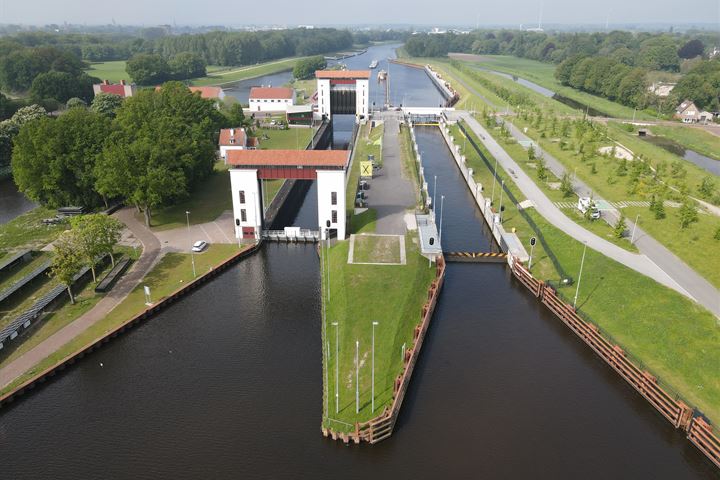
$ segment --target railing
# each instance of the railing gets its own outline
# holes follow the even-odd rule
[[[301,229],[297,234],[293,233],[289,233],[284,230],[263,230],[261,233],[261,238],[266,241],[285,242],[318,242],[320,238],[320,232],[305,229]]]
[[[581,317],[573,307],[563,301],[552,287],[537,279],[516,258],[510,258],[510,265],[514,276],[598,355],[639,393],[664,417],[676,428],[681,428],[687,432],[688,439],[716,465],[720,468],[720,440],[712,431],[711,425],[684,402],[659,385],[657,377],[637,366],[619,345],[615,344],[605,337],[597,326]]]

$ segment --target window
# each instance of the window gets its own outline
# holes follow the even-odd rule
[[[331,223],[337,223],[337,210],[332,210],[331,215]]]
[[[245,196],[245,192],[243,191],[239,191],[239,202],[240,204],[244,204],[246,203]]]
[[[337,192],[331,192],[331,204],[333,205],[337,205]]]
[[[245,209],[241,209],[240,214],[241,218],[241,222],[247,222],[247,218],[246,211]]]

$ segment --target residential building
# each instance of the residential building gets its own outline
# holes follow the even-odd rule
[[[714,117],[713,113],[705,111],[700,111],[692,100],[686,100],[677,107],[674,117],[680,120],[684,123],[696,123],[701,122],[706,123],[712,121]]]
[[[257,148],[257,138],[249,138],[244,128],[230,128],[220,130],[219,143],[220,158],[227,159],[227,151],[232,150],[240,150]]]
[[[191,86],[187,88],[193,93],[199,92],[202,98],[207,99],[216,100],[216,102],[222,101],[226,96],[222,88],[218,87],[209,86],[203,87],[199,87]],[[155,88],[156,91],[160,91],[162,87],[157,85]]]
[[[253,87],[250,92],[249,99],[249,104],[251,112],[287,112],[288,107],[293,106],[295,99],[295,92],[293,88],[277,87]]]
[[[670,93],[676,85],[676,83],[658,82],[654,82],[648,89],[650,92],[659,97],[664,98],[668,97]]]
[[[133,96],[136,90],[136,84],[128,84],[125,80],[121,80],[119,84],[111,84],[108,80],[104,80],[101,84],[93,84],[94,95],[98,95],[100,93],[107,93],[117,95],[124,98]]]

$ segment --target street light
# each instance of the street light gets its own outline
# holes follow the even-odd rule
[[[329,363],[325,361],[325,386],[326,384],[325,393],[325,413],[326,417],[329,417],[329,393],[330,395],[329,388]],[[326,343],[327,347],[326,348],[326,353],[327,355],[326,357],[329,361],[330,349],[330,344],[328,340]]]
[[[194,259],[194,252],[192,248],[193,247],[192,238],[190,235],[189,212],[190,211],[186,211],[187,228],[189,237],[191,242],[191,260],[193,273],[193,277],[196,277],[196,269]]]
[[[442,231],[443,213],[444,199],[444,195],[441,195],[441,211],[439,231],[439,242],[442,247]]]
[[[375,355],[374,357],[375,334],[375,327],[380,323],[375,320],[372,324],[372,389],[371,393],[372,397],[372,411],[374,414],[374,401],[375,397],[374,392],[374,361]]]
[[[634,223],[632,232],[631,237],[631,245],[634,244],[635,233],[636,231],[637,225],[639,221],[640,214],[639,213],[636,217],[635,223]]]
[[[576,288],[576,291],[573,304],[573,308],[575,309],[578,296],[581,279],[584,263],[585,255],[586,253],[587,243],[585,243],[583,253],[578,280]]]
[[[501,189],[499,207],[499,214],[500,224],[502,224],[502,205],[504,189],[504,178],[501,182]]]
[[[338,356],[339,350],[339,326],[338,322],[332,322],[332,324],[336,329],[336,347],[335,351],[336,363],[336,382],[335,389],[336,411],[336,415],[339,411],[339,392],[338,388],[339,382],[339,354]]]
[[[355,360],[356,366],[356,414],[359,414],[359,342],[360,341],[356,340],[356,356]]]

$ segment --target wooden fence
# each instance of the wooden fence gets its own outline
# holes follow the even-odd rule
[[[711,425],[684,402],[668,392],[659,385],[656,377],[649,372],[638,367],[626,355],[623,349],[603,336],[598,327],[579,316],[574,308],[562,300],[552,287],[537,279],[514,257],[509,263],[514,276],[548,308],[587,344],[600,357],[624,379],[676,428],[681,428],[687,432],[688,439],[710,459],[716,466],[720,467],[720,439],[713,433]]]

